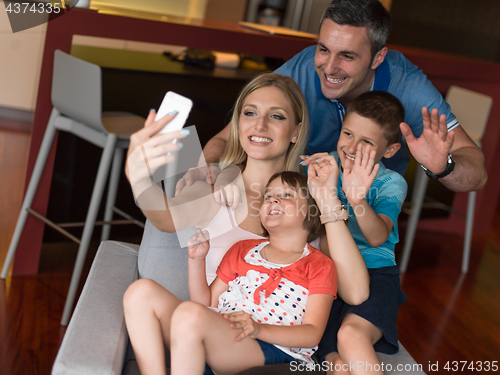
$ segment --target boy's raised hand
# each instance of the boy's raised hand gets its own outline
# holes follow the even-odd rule
[[[197,228],[195,233],[188,241],[188,250],[189,258],[193,260],[204,260],[210,248],[209,241],[210,236],[208,231]]]
[[[333,200],[338,199],[337,192],[336,192],[339,174],[339,168],[334,157],[326,153],[318,153],[312,155],[303,161],[301,165],[308,165],[308,183],[310,192],[321,210],[323,205],[328,205]]]
[[[375,164],[374,158],[375,160],[376,151],[371,149],[370,145],[363,146],[360,142],[357,147],[354,164],[348,160],[347,161],[344,166],[342,187],[347,199],[352,206],[356,206],[360,204],[363,199],[365,199],[368,192],[379,170],[379,164]]]

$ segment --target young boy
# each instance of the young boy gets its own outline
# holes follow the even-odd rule
[[[364,259],[370,275],[370,297],[363,303],[356,306],[348,305],[339,298],[334,302],[326,331],[320,344],[318,354],[330,362],[330,368],[337,373],[354,369],[354,373],[383,374],[375,351],[391,354],[398,352],[398,338],[396,326],[399,305],[407,299],[401,290],[399,280],[399,271],[396,265],[394,251],[395,245],[398,241],[397,219],[407,192],[407,182],[397,173],[388,169],[380,162],[383,157],[390,158],[400,149],[400,124],[404,119],[404,108],[396,97],[386,92],[372,91],[361,95],[350,105],[345,115],[336,152],[332,152],[342,169],[338,183],[338,196],[347,208],[349,215],[348,227]],[[309,159],[318,159],[319,155],[313,155]]]

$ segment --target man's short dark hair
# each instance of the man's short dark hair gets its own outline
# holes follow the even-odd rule
[[[405,110],[398,98],[388,92],[382,91],[369,91],[358,96],[349,106],[345,114],[345,118],[351,113],[355,113],[361,116],[372,120],[378,124],[382,130],[384,135],[387,140],[389,145],[399,142],[401,134],[400,127],[400,123],[404,121],[405,115]]]
[[[372,61],[377,52],[384,48],[390,32],[391,24],[391,17],[389,13],[380,2],[379,0],[333,0],[328,6],[322,16],[320,26],[326,18],[340,25],[346,25],[358,27],[366,27],[371,46]]]

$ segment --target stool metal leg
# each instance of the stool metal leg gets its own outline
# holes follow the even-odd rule
[[[68,324],[78,287],[82,270],[90,243],[103,192],[109,172],[110,167],[113,156],[117,138],[115,134],[108,134],[106,145],[103,151],[96,179],[94,186],[82,236],[77,255],[77,257],[71,280],[69,289],[65,304],[61,321],[61,325],[65,326]]]
[[[414,190],[412,195],[411,214],[408,219],[403,252],[400,265],[400,272],[402,273],[406,272],[410,257],[413,243],[417,228],[422,206],[424,199],[428,182],[428,178],[420,167],[418,167],[415,179]]]
[[[115,204],[119,182],[120,177],[122,169],[122,165],[123,155],[124,150],[122,148],[116,147],[114,153],[113,162],[110,175],[108,190],[104,215],[104,221],[111,221],[113,217],[113,208]],[[111,225],[105,223],[102,228],[101,237],[101,241],[105,241],[109,239],[110,233]]]
[[[468,203],[467,212],[465,233],[463,254],[462,263],[462,273],[467,273],[468,271],[470,255],[471,248],[471,244],[474,218],[475,204],[477,193],[476,191],[472,191],[468,193]]]
[[[23,202],[21,210],[7,254],[1,273],[1,279],[5,279],[6,277],[16,251],[28,214],[27,208],[31,206],[49,153],[52,145],[56,130],[54,123],[56,118],[60,113],[55,109],[53,109],[45,132],[35,164]]]

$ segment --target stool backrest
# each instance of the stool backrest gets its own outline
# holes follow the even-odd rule
[[[86,125],[103,132],[107,132],[102,123],[102,101],[101,78],[101,68],[97,65],[82,60],[56,49],[54,57],[54,65],[51,97],[53,106],[63,114]]]
[[[450,86],[450,87],[446,95],[446,101],[450,104],[452,113],[456,116],[460,125],[474,142],[479,145],[483,136],[489,116],[493,100],[490,96],[456,86]]]

